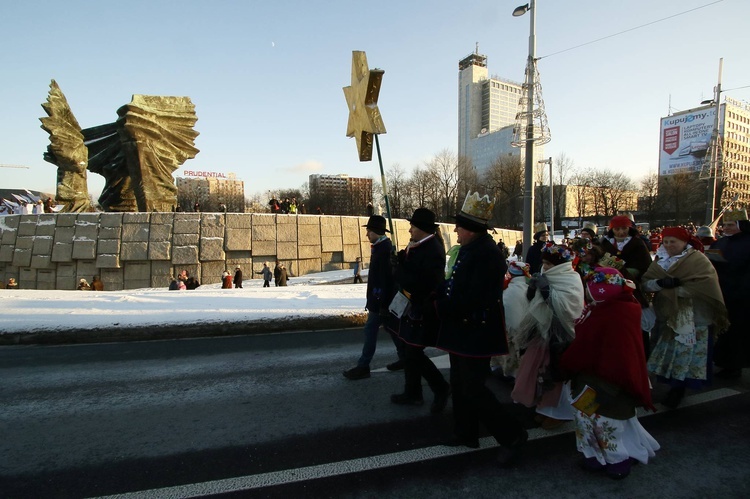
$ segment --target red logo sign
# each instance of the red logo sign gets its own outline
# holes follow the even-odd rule
[[[679,138],[680,126],[665,128],[663,131],[663,149],[666,153],[671,155],[674,152],[679,148]]]

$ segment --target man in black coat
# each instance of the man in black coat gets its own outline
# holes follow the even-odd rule
[[[399,252],[395,275],[397,287],[402,296],[408,298],[408,306],[398,321],[389,326],[405,343],[405,387],[402,393],[391,395],[391,401],[396,404],[409,405],[419,405],[423,404],[422,385],[423,376],[435,395],[430,412],[439,414],[446,406],[451,387],[432,361],[424,352],[426,346],[434,346],[437,333],[437,324],[433,301],[443,282],[446,262],[444,243],[437,234],[438,226],[435,222],[435,214],[427,208],[418,208],[408,220],[410,224],[409,232],[411,237],[406,249]]]
[[[540,272],[542,265],[541,250],[546,244],[549,238],[549,233],[545,223],[541,222],[534,226],[534,232],[533,236],[534,242],[527,252],[525,261],[529,264],[529,271],[531,275]]]
[[[485,380],[490,374],[490,357],[508,353],[504,324],[504,313],[502,305],[503,283],[507,264],[488,232],[493,204],[486,195],[481,199],[475,193],[467,197],[461,210],[456,216],[457,242],[461,245],[452,272],[436,305],[441,324],[436,346],[450,353],[450,376],[454,421],[454,436],[445,444],[452,446],[462,445],[474,448],[479,447],[478,437],[479,423],[483,424],[500,445],[498,452],[498,464],[505,467],[514,461],[528,436],[521,424],[504,409],[491,390],[485,386]]]
[[[750,308],[750,223],[745,210],[734,210],[723,215],[722,225],[724,235],[705,253],[712,261],[717,272],[725,303],[729,316],[730,326],[728,330],[718,336],[714,353],[714,363],[723,369],[714,376],[726,379],[734,379],[742,377],[742,368],[750,367],[750,316],[748,312]]]
[[[235,288],[243,288],[242,284],[243,274],[241,269],[238,265],[235,270],[234,279],[234,284]]]
[[[391,258],[393,247],[391,241],[384,233],[388,232],[385,217],[374,215],[368,219],[366,226],[366,236],[371,244],[371,254],[366,293],[366,308],[368,316],[363,329],[364,335],[364,343],[361,355],[355,367],[343,372],[346,379],[357,380],[370,377],[370,363],[375,353],[376,349],[378,331],[389,313],[388,307],[394,294],[394,282],[391,265]],[[400,360],[404,357],[403,348],[403,343],[391,334],[395,346]],[[397,370],[401,368],[402,360],[387,365],[388,370]]]

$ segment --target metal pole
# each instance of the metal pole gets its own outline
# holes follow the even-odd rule
[[[389,223],[389,229],[392,235],[394,244],[393,246],[394,254],[397,250],[398,246],[397,235],[394,229],[391,215],[389,199],[387,192],[386,179],[383,166],[379,143],[378,134],[372,134],[374,135],[380,170],[381,176],[381,181],[386,208],[387,219]]]
[[[524,211],[523,232],[524,257],[527,254],[532,244],[534,213],[533,172],[534,165],[533,161],[534,147],[534,125],[533,116],[534,94],[534,70],[535,50],[536,46],[535,39],[535,0],[530,0],[530,21],[529,52],[527,64],[527,91],[528,89],[526,140],[525,155]]]
[[[718,80],[714,95],[716,115],[714,121],[714,127],[711,140],[711,163],[709,167],[710,175],[708,181],[707,204],[706,209],[705,224],[708,225],[714,220],[716,202],[715,195],[716,197],[718,170],[719,150],[718,143],[719,139],[720,107],[721,84],[723,64],[723,58],[720,58]]]
[[[553,185],[554,187],[553,178],[553,164],[551,156],[546,162],[550,163],[549,164],[550,180],[550,193],[549,197],[550,203],[550,229],[552,236],[551,240],[554,240],[555,221],[554,210],[554,200]]]

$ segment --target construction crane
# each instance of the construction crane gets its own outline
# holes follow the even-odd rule
[[[5,164],[0,164],[0,168],[11,168],[26,169],[30,169],[30,167],[28,166],[23,165]]]

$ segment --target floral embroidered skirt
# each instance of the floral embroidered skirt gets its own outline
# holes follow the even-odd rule
[[[677,341],[671,331],[666,331],[661,335],[648,360],[648,371],[668,380],[676,380],[680,381],[691,380],[708,380],[709,352],[709,326],[696,326],[696,342],[692,345],[685,345]]]

